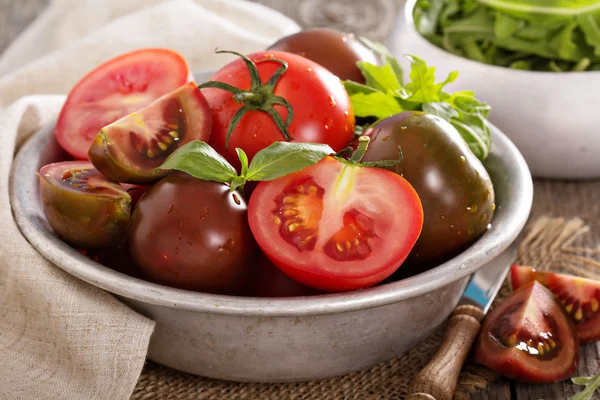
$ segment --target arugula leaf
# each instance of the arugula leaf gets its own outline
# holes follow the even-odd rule
[[[454,54],[481,62],[516,69],[537,70],[559,72],[600,70],[600,2],[595,0],[420,0],[416,3],[413,13],[415,25],[420,34],[434,44]]]
[[[594,394],[599,387],[600,389],[600,374],[592,377],[576,377],[571,379],[572,382],[577,385],[585,386],[585,389],[578,393],[568,398],[568,400],[591,400]]]
[[[369,94],[357,93],[350,97],[355,116],[360,117],[375,117],[380,119],[388,117],[404,111],[400,104],[392,92],[388,94],[380,92],[374,92]]]
[[[391,61],[383,66],[379,66],[363,62],[357,63],[366,80],[366,86],[350,81],[343,82],[350,97],[356,117],[382,119],[406,111],[423,111],[440,117],[450,122],[461,134],[475,155],[482,160],[488,156],[491,145],[491,136],[489,124],[487,120],[490,110],[488,105],[477,100],[473,92],[459,92],[451,94],[444,91],[445,87],[458,78],[458,71],[451,72],[444,81],[436,83],[435,76],[435,68],[417,56],[407,55],[412,65],[409,74],[410,81],[403,85],[399,79],[395,78]],[[370,47],[374,47],[378,53],[389,54],[382,44],[365,41]]]
[[[365,78],[367,86],[379,91],[396,90],[401,89],[401,85],[396,76],[393,70],[389,64],[387,64],[380,66],[361,61],[355,63]]]

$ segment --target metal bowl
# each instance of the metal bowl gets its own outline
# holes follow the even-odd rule
[[[44,257],[74,276],[114,294],[133,309],[156,321],[147,356],[161,364],[189,373],[226,380],[279,382],[321,379],[367,368],[403,353],[431,334],[448,316],[459,300],[471,274],[502,253],[515,240],[527,220],[531,207],[533,190],[531,176],[525,161],[514,145],[497,128],[493,129],[493,149],[485,164],[494,182],[498,207],[491,228],[475,244],[455,258],[431,270],[409,278],[354,292],[306,297],[267,299],[206,294],[171,288],[132,277],[93,262],[57,238],[47,223],[40,203],[36,173],[45,164],[63,160],[67,157],[54,140],[54,123],[35,134],[20,150],[13,165],[11,181],[11,203],[16,221],[25,237]]]

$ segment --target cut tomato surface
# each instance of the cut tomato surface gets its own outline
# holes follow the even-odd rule
[[[475,346],[476,360],[505,377],[531,383],[549,383],[561,381],[570,377],[576,370],[579,354],[579,343],[574,325],[554,295],[540,283],[534,281],[520,288],[487,315]]]
[[[385,279],[400,267],[417,240],[423,224],[423,214],[420,200],[411,185],[400,176],[384,169],[360,167],[328,157],[318,163],[300,171],[272,181],[260,183],[251,196],[248,209],[250,226],[256,239],[263,251],[272,262],[286,274],[297,281],[313,288],[329,291],[345,291],[371,286]]]
[[[512,285],[515,290],[534,281],[538,281],[550,290],[560,301],[574,322],[581,342],[591,342],[600,340],[600,282],[594,280],[567,275],[538,271],[531,267],[525,266],[513,266],[511,272]]]
[[[82,78],[73,88],[68,96],[57,121],[56,138],[59,144],[76,159],[87,159],[88,148],[101,128],[134,111],[145,106],[154,100],[193,79],[185,59],[179,54],[171,50],[158,48],[137,50],[117,57],[101,65]]]
[[[109,178],[119,182],[138,183],[150,183],[159,179],[169,171],[156,171],[168,156],[181,146],[194,140],[208,141],[211,133],[211,114],[206,100],[194,83],[188,83],[159,98],[148,105],[102,128],[89,148],[89,158],[96,168]]]

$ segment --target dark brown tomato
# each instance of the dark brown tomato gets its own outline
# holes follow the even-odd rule
[[[269,47],[269,49],[294,53],[314,61],[327,69],[342,80],[350,80],[361,83],[365,82],[364,78],[356,65],[356,61],[365,61],[374,64],[378,64],[377,58],[373,52],[352,35],[327,28],[314,28],[284,37]]]
[[[294,280],[286,275],[273,264],[265,255],[261,255],[253,274],[251,281],[250,295],[258,297],[290,297],[316,295],[316,294],[323,293],[303,285]]]
[[[120,185],[107,179],[87,161],[70,161],[51,164],[42,167],[39,173],[39,187],[43,208],[49,224],[59,237],[73,245],[80,248],[106,248],[124,243],[126,239],[131,207],[131,197]]]
[[[364,132],[371,137],[371,142],[362,161],[372,161],[398,158],[398,145],[402,148],[403,158],[401,163],[391,169],[402,176],[413,186],[420,198],[424,212],[424,224],[420,237],[404,265],[409,268],[420,270],[432,267],[446,261],[464,250],[479,238],[487,229],[495,210],[495,198],[492,182],[484,166],[471,151],[456,129],[449,123],[438,117],[419,112],[405,112],[380,121]]]
[[[238,191],[230,192],[229,186],[218,182],[200,180],[183,173],[174,173],[155,184],[139,201],[132,215],[129,239],[130,253],[145,275],[155,282],[179,288],[214,293],[238,294],[246,282],[249,268],[253,262],[257,248],[248,225],[246,201]]]

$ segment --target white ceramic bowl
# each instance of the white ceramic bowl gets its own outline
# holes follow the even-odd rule
[[[411,13],[417,0],[408,0],[403,13],[399,16],[397,25],[387,44],[392,52],[401,60],[407,69],[409,64],[404,55],[411,54],[421,57],[429,64],[436,67],[436,76],[441,81],[450,72],[457,69],[460,73],[458,80],[447,88],[451,91],[462,90],[475,90],[477,98],[492,105],[491,122],[503,131],[517,146],[526,160],[534,177],[580,179],[600,177],[600,109],[598,100],[600,96],[600,72],[555,73],[523,71],[487,65],[454,55],[430,43],[416,31]]]

